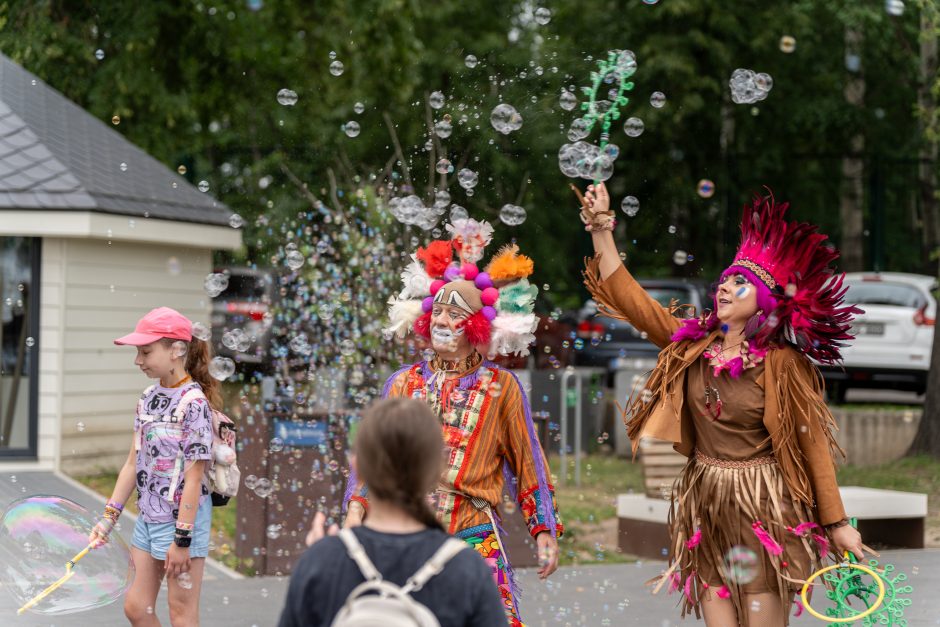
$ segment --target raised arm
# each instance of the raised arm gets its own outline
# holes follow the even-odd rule
[[[613,213],[610,209],[610,200],[605,185],[601,183],[596,186],[590,186],[582,201],[581,219],[586,229],[591,233],[595,254],[594,258],[585,261],[584,282],[598,306],[598,312],[609,317],[625,320],[647,335],[648,339],[661,348],[669,344],[673,335],[681,323],[669,310],[647,294],[622,263],[613,235]]]

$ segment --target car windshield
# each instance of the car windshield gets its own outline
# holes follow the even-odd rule
[[[228,286],[221,296],[222,299],[229,301],[237,301],[260,302],[264,300],[268,278],[263,274],[232,274],[229,278],[229,282]]]
[[[648,287],[644,289],[651,297],[665,307],[669,307],[672,302],[676,301],[678,305],[684,305],[689,304],[694,305],[690,291],[676,288],[666,288]]]
[[[877,305],[910,308],[918,309],[926,304],[924,296],[915,287],[906,284],[878,281],[871,282],[849,283],[845,302],[860,305]]]

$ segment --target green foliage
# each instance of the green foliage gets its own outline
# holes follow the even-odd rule
[[[373,2],[265,0],[256,12],[243,0],[124,3],[19,1],[0,4],[0,49],[101,119],[122,118],[116,129],[172,168],[186,164],[191,181],[209,180],[212,192],[246,218],[246,249],[236,261],[268,265],[298,213],[312,204],[282,165],[327,203],[331,195],[330,175],[350,194],[365,181],[380,187],[388,163],[399,186],[409,184],[429,202],[432,187],[449,185],[453,200],[476,216],[497,222],[497,241],[513,237],[536,262],[536,282],[551,284],[544,296],[555,305],[577,306],[584,295],[577,268],[590,247],[556,157],[573,115],[557,106],[560,88],[586,85],[596,59],[611,49],[635,50],[640,65],[624,118],[635,115],[645,120],[646,133],[632,140],[616,124],[611,141],[622,149],[610,187],[615,205],[628,193],[641,199],[641,209],[616,234],[637,273],[715,276],[732,254],[741,205],[766,185],[794,205],[794,216],[819,223],[837,242],[840,166],[853,134],[865,135],[865,159],[881,168],[888,214],[883,233],[890,269],[919,271],[926,256],[909,238],[918,228],[915,160],[921,139],[915,114],[919,14],[911,2],[902,17],[888,17],[881,3],[804,0],[782,3],[671,0],[652,6],[608,0],[555,0],[549,25],[534,23],[532,2],[379,0]],[[768,99],[754,107],[730,103],[727,81],[737,66],[770,73],[776,82]],[[846,106],[845,29],[862,32],[861,62],[867,87],[863,109]],[[480,173],[480,184],[472,198],[431,169],[440,155]],[[489,111],[500,102],[512,103],[525,118],[522,129],[504,137],[489,126]],[[524,205],[529,217],[521,227],[505,227],[496,220],[499,207],[508,202]],[[454,135],[443,141],[429,133],[429,122],[452,116]],[[717,195],[707,201],[696,194],[696,182],[704,177],[716,181]],[[279,106],[274,95],[285,86],[299,93],[296,107]],[[440,112],[426,107],[426,95],[441,89],[448,101]],[[669,98],[663,110],[650,107],[647,96],[658,89]],[[691,252],[695,260],[682,267],[670,263],[676,249]],[[342,123],[356,119],[363,132],[352,140],[341,131]],[[398,160],[383,114],[392,122],[404,155]],[[798,45],[791,55],[779,50],[780,36],[793,35]],[[329,74],[331,50],[346,67],[341,77]],[[472,53],[480,59],[477,68],[466,68],[463,57]],[[352,110],[358,100],[367,106],[362,116]]]

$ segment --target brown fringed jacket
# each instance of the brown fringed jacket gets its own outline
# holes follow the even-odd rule
[[[845,455],[834,439],[835,420],[822,398],[822,378],[817,368],[801,353],[788,345],[770,350],[765,357],[764,389],[765,401],[763,422],[772,443],[773,451],[792,497],[816,509],[819,524],[826,525],[843,520],[845,514],[835,475],[834,454]],[[676,451],[689,458],[695,447],[695,434],[684,396],[686,371],[720,335],[715,331],[699,340],[671,341],[672,336],[682,323],[671,312],[649,296],[622,264],[607,280],[600,279],[599,258],[585,259],[584,283],[592,293],[601,314],[626,321],[647,334],[648,339],[661,349],[657,364],[645,385],[653,396],[646,401],[634,398],[623,415],[635,456],[641,437],[649,437],[673,442]]]

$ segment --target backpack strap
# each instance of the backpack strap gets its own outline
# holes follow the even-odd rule
[[[443,544],[421,568],[410,578],[402,588],[402,592],[409,593],[420,590],[429,580],[441,572],[449,561],[462,550],[468,548],[467,543],[461,540],[449,537]]]
[[[140,433],[135,433],[134,443],[136,452],[142,449],[143,443],[143,423],[152,422],[154,417],[150,415],[144,414],[144,401],[156,386],[156,384],[151,384],[142,393],[137,403],[135,427]]]
[[[194,386],[183,394],[178,403],[172,415],[173,421],[176,422],[182,422],[189,405],[191,402],[200,398],[207,398],[199,387]]]
[[[382,576],[369,559],[364,549],[350,528],[344,528],[338,533],[346,548],[349,555],[357,565],[365,578],[369,581],[382,581]]]

